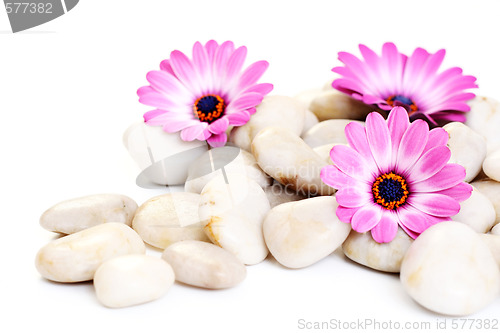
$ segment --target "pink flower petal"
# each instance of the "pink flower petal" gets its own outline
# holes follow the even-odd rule
[[[192,141],[196,139],[204,130],[205,129],[207,124],[205,123],[200,123],[199,121],[199,123],[193,126],[187,127],[189,128],[184,128],[181,132],[181,139],[184,141]]]
[[[456,164],[446,164],[443,168],[433,176],[423,181],[409,184],[412,192],[434,192],[447,189],[457,185],[464,180],[466,173],[464,167],[460,165]]]
[[[351,220],[352,229],[360,233],[363,233],[368,231],[375,227],[380,221],[382,217],[382,208],[375,204],[366,204],[356,211]]]
[[[266,95],[274,89],[273,85],[268,83],[261,83],[259,84],[258,84],[251,86],[242,92],[242,94],[250,92],[255,92],[260,94],[264,96]]]
[[[149,71],[146,77],[147,79],[155,90],[161,93],[171,100],[170,104],[185,104],[194,102],[194,98],[192,93],[187,90],[175,77],[162,71]]]
[[[226,72],[226,78],[230,79],[238,76],[243,66],[247,53],[247,48],[243,46],[235,50],[231,55],[227,63]]]
[[[350,223],[352,218],[352,217],[359,208],[358,207],[354,208],[350,208],[341,206],[338,206],[336,210],[336,214],[340,221],[344,222],[345,223]]]
[[[417,233],[409,229],[400,222],[399,225],[399,227],[405,231],[405,233],[413,239],[416,239],[419,235],[419,233]]]
[[[334,146],[330,152],[330,157],[334,164],[344,173],[360,181],[370,184],[372,184],[376,176],[373,175],[368,163],[366,163],[364,158],[360,154],[350,147],[342,145]]]
[[[350,122],[345,128],[345,134],[348,142],[350,146],[360,154],[365,159],[369,166],[374,172],[377,170],[377,166],[373,158],[367,138],[366,133],[365,127],[359,123],[355,122]]]
[[[398,229],[399,220],[397,215],[395,212],[387,210],[382,211],[382,216],[379,223],[371,229],[371,233],[372,237],[376,242],[381,243],[388,243],[392,241],[395,237],[397,233]]]
[[[408,199],[408,203],[415,208],[423,212],[431,215],[443,217],[447,217],[455,215],[459,212],[460,208],[460,204],[454,199],[446,195],[434,193],[427,193],[423,194],[419,193],[412,193]]]
[[[459,202],[462,202],[466,200],[470,197],[473,190],[472,186],[470,184],[463,182],[462,182],[457,185],[453,187],[448,189],[435,192],[435,193],[445,195],[450,197]]]
[[[229,125],[229,120],[226,118],[228,117],[223,117],[219,119],[210,124],[208,128],[211,133],[216,134],[216,135],[226,131]]]
[[[369,145],[375,161],[381,173],[387,173],[391,168],[391,161],[392,155],[391,148],[392,146],[390,134],[386,123],[382,116],[375,112],[371,112],[366,119],[366,132]]]
[[[336,194],[336,198],[339,205],[350,208],[360,207],[361,206],[366,205],[373,201],[373,195],[367,192],[354,187],[342,187]]]
[[[431,149],[424,153],[416,163],[412,169],[402,176],[407,176],[408,183],[413,183],[422,181],[429,178],[434,175],[444,167],[449,160],[451,153],[448,147],[444,146],[439,146]]]
[[[397,215],[398,213],[400,223],[404,225],[407,228],[411,230],[416,233],[420,234],[432,225],[423,212],[415,208],[410,205],[405,205],[397,209]]]
[[[241,126],[245,124],[249,121],[250,117],[250,115],[246,110],[244,111],[236,112],[225,116],[229,121],[229,125],[237,126]]]
[[[439,146],[445,146],[447,143],[449,138],[449,134],[443,128],[439,127],[440,128],[435,128],[430,131],[429,133],[429,137],[426,145],[424,149],[424,153],[433,148]]]
[[[183,113],[173,112],[165,110],[158,109],[156,110],[152,110],[145,113],[143,117],[146,123],[153,126],[158,125],[162,126],[171,122],[189,122],[193,124],[199,123],[198,121],[193,119],[188,115]]]
[[[193,64],[185,54],[176,50],[171,52],[170,59],[170,63],[175,74],[183,84],[189,88],[195,95],[201,95],[202,91],[197,73],[195,72]]]
[[[417,120],[410,124],[410,125],[402,137],[397,156],[397,169],[399,173],[405,173],[408,169],[412,168],[415,163],[420,157],[428,140],[429,132],[429,127],[427,123],[421,120]]]
[[[185,128],[199,124],[199,121],[191,120],[182,120],[176,119],[178,120],[170,120],[169,122],[161,124],[163,125],[163,130],[169,133],[172,133],[177,132]],[[148,124],[152,123],[152,121],[147,121]],[[152,119],[154,120],[158,118],[160,118],[159,117]]]
[[[207,140],[208,143],[213,147],[221,147],[225,145],[227,141],[227,136],[225,132],[219,134],[210,136]]]
[[[175,74],[172,68],[169,60],[167,59],[165,60],[163,60],[160,64],[160,70],[164,71],[175,77]]]
[[[391,137],[392,149],[393,155],[392,153],[391,164],[395,166],[397,159],[397,152],[398,152],[401,140],[410,123],[407,111],[402,107],[396,107],[391,110],[387,119],[387,124]]]
[[[214,61],[215,55],[216,52],[219,47],[218,43],[212,39],[205,44],[205,48],[207,53],[207,58],[208,56],[209,63],[211,63]]]
[[[353,178],[339,170],[335,165],[329,165],[322,168],[320,174],[322,181],[329,186],[334,187],[332,188],[339,189],[345,187],[355,187],[361,189],[366,192],[371,191],[371,187],[366,183],[361,182],[354,178]]]
[[[239,89],[241,89],[246,86],[253,85],[257,82],[267,69],[269,65],[270,64],[266,61],[258,61],[249,66],[242,74],[239,80],[239,86],[238,84]]]
[[[226,108],[226,113],[229,114],[243,110],[248,109],[246,108],[254,107],[260,104],[263,98],[262,94],[256,93],[247,93],[245,94],[240,96],[234,100],[229,103]]]

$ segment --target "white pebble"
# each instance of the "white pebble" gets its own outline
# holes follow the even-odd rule
[[[273,208],[267,215],[263,225],[264,236],[269,250],[276,260],[283,265],[290,268],[302,268],[313,264],[332,253],[347,237],[351,229],[350,224],[344,223],[339,220],[334,212],[338,205],[334,196],[323,196],[282,204]]]
[[[449,133],[449,139],[447,145],[450,149],[451,155],[449,163],[456,163],[461,165],[465,168],[466,174],[465,181],[468,182],[472,181],[479,173],[483,162],[486,156],[486,142],[480,135],[462,123],[456,122],[446,124],[443,128]]]
[[[465,114],[467,118],[465,124],[477,133],[479,134],[486,140],[488,153],[500,148],[500,137],[498,134],[498,129],[500,125],[500,104],[497,100],[487,97],[477,96],[467,103],[471,106],[471,110]]]
[[[301,135],[304,125],[306,107],[300,102],[292,97],[282,96],[266,96],[261,103],[257,107],[257,111],[246,124],[240,127],[235,127],[231,132],[229,140],[237,146],[245,150],[250,151],[252,141],[259,131],[270,126],[276,126],[288,129],[297,135]]]
[[[315,114],[308,110],[306,110],[305,117],[304,126],[301,135],[302,136],[310,129],[314,126],[318,124],[319,122]]]
[[[102,223],[113,222],[122,223],[130,226],[135,212],[137,208],[136,202],[127,196],[115,194],[97,194],[64,201],[53,206],[44,212],[40,218],[40,225],[47,230],[67,234],[71,234]]]
[[[492,180],[482,180],[476,181],[470,184],[475,187],[481,193],[487,197],[493,205],[496,213],[495,224],[500,223],[500,182]]]
[[[187,171],[192,162],[208,149],[206,142],[197,140],[191,141],[183,141],[180,137],[180,133],[168,133],[164,131],[161,126],[150,126],[143,122],[133,123],[124,133],[123,138],[123,143],[131,156],[137,164],[142,172],[140,180],[162,185],[179,185],[184,183],[187,177]]]
[[[133,220],[132,225],[133,229],[140,235],[145,242],[160,249],[164,249],[171,244],[179,241],[191,239],[203,241],[209,241],[200,222],[198,211],[198,207],[200,200],[200,195],[193,193],[174,192],[165,194],[151,198],[141,205],[137,211]]]
[[[399,227],[395,239],[388,243],[377,243],[372,237],[371,232],[359,233],[353,230],[342,245],[342,249],[345,255],[350,259],[364,266],[380,271],[396,273],[400,271],[401,263],[406,252],[414,240],[409,236]]]
[[[500,274],[498,266],[489,249],[478,234],[471,228],[461,223],[451,222],[443,222],[434,225],[423,232],[413,243],[408,250],[403,260],[400,277],[403,286],[407,293],[417,302],[429,310],[446,315],[457,316],[465,316],[477,312],[497,298],[500,288]]]
[[[331,120],[326,120],[319,123],[313,127],[302,136],[304,141],[312,148],[328,144],[347,144],[347,140],[345,134],[345,127],[354,120],[346,119],[329,119]],[[361,124],[365,122],[355,121]]]
[[[474,187],[471,196],[466,200],[460,203],[460,211],[456,216],[452,216],[452,220],[466,224],[477,232],[480,233],[487,233],[495,223],[496,214],[492,203],[487,197],[475,188]]]
[[[330,195],[336,192],[332,188],[324,184],[320,177],[320,172],[322,168],[328,164],[324,159],[314,152],[300,137],[285,129],[277,127],[270,127],[261,131],[255,138],[252,144],[252,151],[260,167],[268,174],[283,185],[288,185],[296,191],[302,192],[313,195]]]
[[[489,152],[485,159],[483,163],[483,170],[486,175],[490,178],[496,181],[500,182],[500,148],[493,151]]]
[[[500,236],[500,224],[496,224],[490,231],[491,234],[498,235]]]
[[[312,101],[313,100],[323,92],[323,89],[319,88],[315,88],[306,90],[300,92],[294,96],[292,96],[303,104],[304,108],[308,109]]]
[[[500,267],[500,236],[493,234],[479,234],[482,240],[488,247],[495,260]]]
[[[190,166],[187,180],[184,187],[186,192],[201,193],[202,189],[209,181],[217,176],[222,175],[224,170],[225,173],[231,173],[244,175],[258,183],[263,189],[272,183],[272,178],[265,174],[258,165],[252,154],[237,147],[225,146],[223,147],[213,148],[201,156]]]
[[[101,265],[97,270],[94,277],[94,286],[98,300],[104,305],[111,308],[119,308],[131,306],[148,302],[158,299],[166,293],[174,283],[175,279],[174,273],[170,265],[162,259],[140,254],[131,254],[118,257],[108,260]]]
[[[313,148],[313,151],[323,158],[323,160],[327,162],[327,164],[333,165],[334,164],[332,160],[331,161],[330,153],[333,147],[337,145],[347,145],[345,144],[336,144],[331,143],[323,145]]]
[[[265,188],[264,191],[269,201],[271,208],[284,203],[290,202],[297,201],[307,198],[305,195],[297,192],[289,186],[285,186],[274,180],[274,183],[270,186]]]
[[[170,246],[162,253],[162,258],[171,265],[175,273],[176,280],[183,283],[203,288],[216,289],[229,288],[238,284],[244,280],[246,276],[246,267],[231,253],[213,244],[196,241],[181,241]]]
[[[348,95],[332,89],[324,91],[310,102],[309,110],[315,114],[320,122],[329,119],[355,119],[364,120],[369,112],[374,111],[375,107],[367,105],[350,97]]]
[[[228,174],[226,184],[225,177],[219,176],[210,181],[204,188],[201,194],[201,199],[199,207],[199,216],[204,226],[204,230],[212,242],[234,254],[242,263],[249,265],[256,264],[264,260],[268,253],[262,233],[262,224],[265,216],[270,209],[270,204],[262,188],[254,181],[244,176],[236,174]]]
[[[128,254],[144,254],[146,250],[144,243],[138,234],[132,228],[120,223],[106,223],[89,228],[55,240],[49,243],[40,249],[36,256],[35,265],[40,274],[45,278],[53,281],[62,282],[78,282],[92,280],[96,269],[105,261],[118,256]]]

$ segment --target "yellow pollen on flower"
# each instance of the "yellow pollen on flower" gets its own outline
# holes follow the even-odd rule
[[[401,206],[405,203],[409,196],[408,185],[405,179],[399,175],[392,172],[381,175],[375,181],[372,186],[372,191],[375,202],[380,205],[384,208],[389,210],[393,210]]]
[[[390,95],[386,100],[387,103],[392,107],[396,106],[395,101],[401,102],[403,104],[408,106],[410,110],[408,110],[409,115],[411,115],[418,111],[418,108],[416,104],[409,98],[399,95]]]
[[[196,100],[193,106],[193,110],[195,114],[201,122],[205,122],[210,123],[220,118],[223,114],[225,110],[225,104],[224,99],[217,95],[212,94],[208,94],[201,97]]]

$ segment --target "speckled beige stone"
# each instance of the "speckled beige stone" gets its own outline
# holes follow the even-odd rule
[[[78,282],[92,280],[98,267],[105,261],[118,256],[129,254],[144,254],[146,250],[144,243],[140,237],[132,228],[120,223],[105,223],[72,234],[55,240],[49,243],[40,249],[36,256],[35,263],[37,269],[44,278],[54,281],[61,282]]]
[[[364,120],[367,114],[375,109],[373,106],[369,106],[348,96],[348,95],[332,89],[324,91],[312,100],[309,106],[309,110],[315,114],[320,122],[329,119],[355,119]]]
[[[136,202],[127,196],[116,194],[96,194],[63,201],[53,206],[44,212],[40,218],[40,225],[47,230],[67,234],[71,234],[102,223],[113,222],[122,223],[130,226],[135,212],[137,208]]]
[[[269,250],[276,260],[284,266],[291,268],[302,268],[313,264],[332,253],[347,237],[351,229],[350,224],[344,223],[337,218],[335,211],[338,205],[334,196],[323,196],[282,204],[273,208],[266,216],[263,226],[264,236]]]
[[[480,310],[497,298],[500,290],[500,272],[497,263],[488,247],[479,235],[471,228],[461,223],[451,222],[444,222],[433,225],[423,232],[413,243],[408,250],[403,260],[401,267],[400,279],[406,292],[417,302],[429,310],[446,315],[457,316],[464,316],[472,314]]]
[[[121,256],[108,260],[99,266],[94,276],[94,286],[98,300],[104,305],[111,308],[121,308],[153,301],[161,297],[168,291],[175,281],[174,273],[170,265],[162,259],[150,256],[139,254],[130,254]]]
[[[292,189],[314,195],[330,195],[334,193],[333,189],[322,182],[320,176],[321,169],[328,164],[324,159],[313,151],[300,137],[285,129],[277,127],[270,127],[261,131],[255,138],[252,144],[252,152],[261,168],[268,174],[283,185],[289,185]]]
[[[200,195],[195,193],[176,192],[160,195],[152,198],[143,203],[139,208],[136,213],[132,223],[132,227],[142,238],[147,243],[157,248],[164,249],[173,243],[184,240],[190,239],[204,241],[209,241],[204,231],[198,215],[198,207],[200,200]]]
[[[218,289],[234,287],[245,279],[246,275],[246,266],[238,260],[235,255],[224,249],[212,244],[196,241],[183,241],[172,245],[163,251],[162,258],[173,267],[177,281],[194,286],[211,289]]]
[[[359,233],[353,230],[349,235],[342,245],[342,249],[345,255],[350,259],[360,264],[376,270],[387,272],[396,273],[400,271],[401,263],[406,252],[414,240],[409,236],[399,227],[396,236],[394,240],[388,243],[377,243],[372,237],[370,232],[363,233]]]

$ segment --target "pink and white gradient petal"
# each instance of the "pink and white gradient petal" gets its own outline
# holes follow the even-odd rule
[[[395,212],[391,211],[384,211],[381,218],[379,222],[376,226],[371,229],[371,233],[372,237],[376,242],[381,243],[388,243],[392,241],[395,237],[397,233],[399,222],[398,216]]]
[[[358,209],[351,219],[351,223],[352,229],[360,233],[366,232],[374,228],[380,221],[382,217],[382,208],[374,203],[364,205]]]

